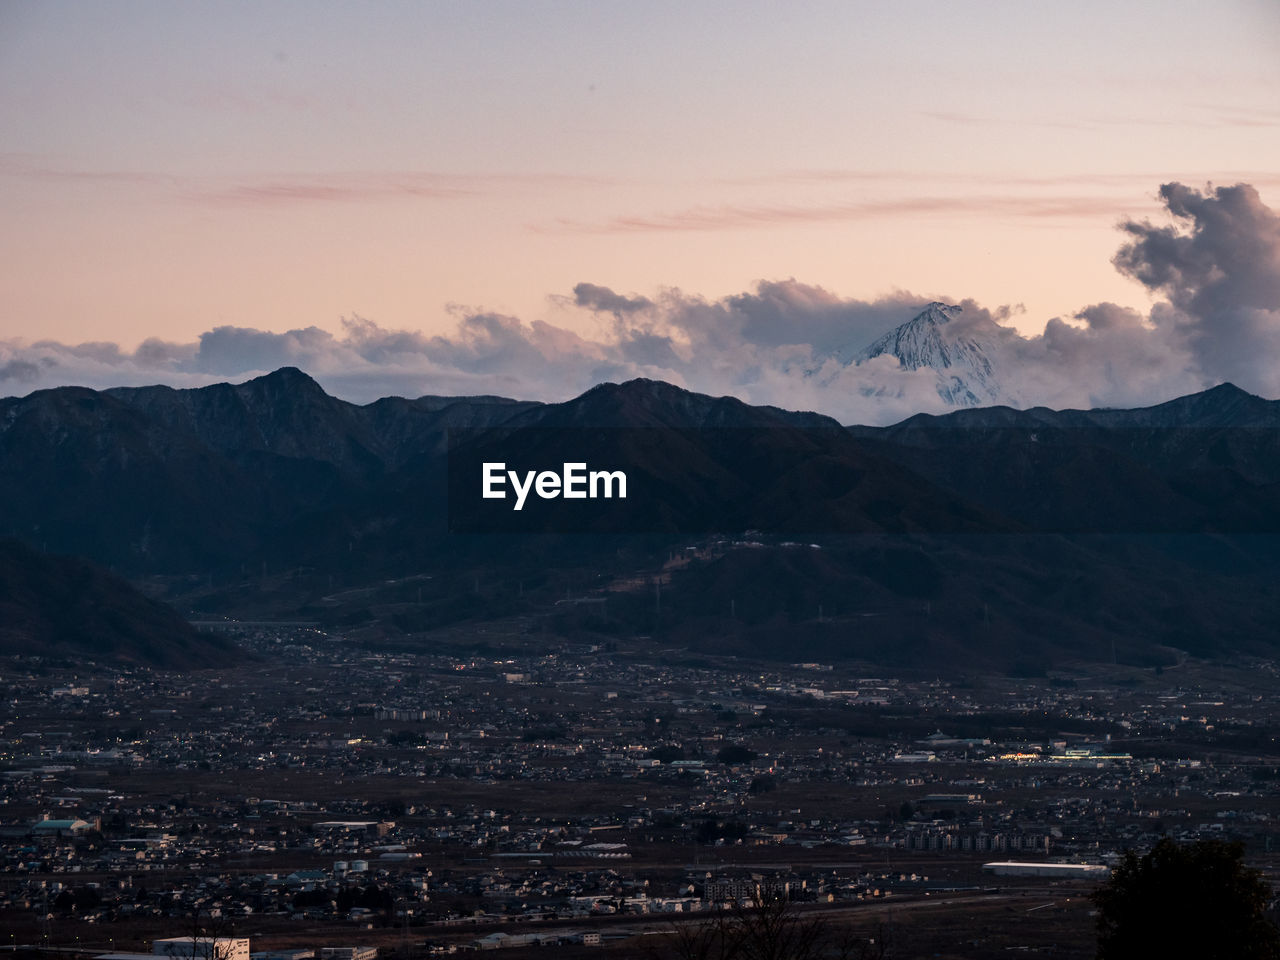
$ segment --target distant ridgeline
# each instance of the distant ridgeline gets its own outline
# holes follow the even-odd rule
[[[0,402],[0,531],[37,549],[84,556],[134,577],[157,577],[184,612],[380,623],[403,633],[545,609],[566,595],[608,597],[578,627],[618,637],[658,632],[695,648],[762,652],[786,637],[787,656],[856,656],[890,663],[991,665],[1030,672],[1071,657],[1145,664],[1172,663],[1179,653],[1272,652],[1280,601],[1272,585],[1280,562],[1280,406],[1227,385],[1147,409],[1076,411],[975,408],[880,428],[844,427],[830,418],[699,395],[653,380],[601,385],[564,404],[543,404],[488,397],[387,398],[361,407],[330,397],[306,374],[289,367],[245,383],[189,390],[60,388]],[[626,498],[531,497],[523,509],[481,495],[481,463],[564,476],[566,463],[626,473]],[[661,604],[650,592],[661,568]]]

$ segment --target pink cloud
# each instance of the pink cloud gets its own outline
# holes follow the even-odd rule
[[[532,225],[531,230],[542,233],[614,233],[696,231],[757,228],[781,225],[865,220],[901,216],[997,216],[1040,219],[1095,219],[1101,216],[1115,217],[1124,214],[1129,206],[1116,199],[1099,196],[1071,197],[1018,197],[996,196],[940,197],[930,197],[804,205],[725,205],[693,207],[667,214],[647,215],[625,215],[594,222],[560,219],[549,225]]]

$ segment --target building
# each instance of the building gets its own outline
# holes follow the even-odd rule
[[[152,957],[189,958],[193,960],[250,960],[250,938],[190,937],[178,937],[154,940]]]
[[[771,879],[721,879],[707,880],[704,892],[705,899],[712,903],[758,904],[776,900],[789,898],[790,886],[787,881]]]
[[[77,835],[90,831],[94,827],[88,822],[81,819],[51,819],[47,818],[35,823],[31,828],[31,832],[36,835]]]
[[[395,826],[395,822],[385,821],[321,821],[313,824],[312,828],[316,833],[325,834],[366,834],[382,837],[387,835]]]
[[[321,947],[317,954],[323,960],[376,960],[378,953],[378,948],[371,946],[351,946],[347,947]]]
[[[1096,864],[1078,864],[1039,862],[1025,862],[1007,861],[987,863],[983,865],[983,870],[999,876],[1018,876],[1045,877],[1061,879],[1104,879],[1109,877],[1111,871],[1108,866]]]

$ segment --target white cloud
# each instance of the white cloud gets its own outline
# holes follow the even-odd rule
[[[887,424],[918,412],[943,412],[931,372],[902,370],[888,355],[852,367],[845,362],[878,336],[913,317],[927,299],[902,292],[873,301],[852,300],[792,279],[761,282],[751,291],[713,301],[670,288],[648,297],[583,282],[559,301],[604,321],[593,338],[548,323],[483,312],[463,314],[447,336],[387,329],[359,316],[344,321],[338,335],[314,326],[279,333],[221,325],[188,344],[149,339],[131,353],[112,343],[0,342],[0,388],[11,393],[64,384],[104,387],[162,382],[184,387],[250,377],[288,364],[304,369],[336,395],[359,403],[390,395],[491,393],[549,401],[568,399],[603,381],[649,376],[705,393],[735,395],[747,401],[827,413],[845,422]],[[1247,184],[1199,191],[1174,183],[1160,188],[1172,224],[1123,223],[1127,240],[1114,260],[1118,269],[1165,298],[1146,316],[1108,302],[1089,305],[1069,319],[1051,318],[1039,335],[1025,336],[1006,324],[1011,310],[962,301],[964,311],[947,329],[986,341],[1001,384],[1026,407],[1137,406],[1161,401],[1227,380],[1268,397],[1280,394],[1280,220]]]

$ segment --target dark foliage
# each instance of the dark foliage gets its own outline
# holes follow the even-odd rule
[[[685,755],[682,747],[674,745],[662,745],[651,750],[647,755],[649,759],[655,759],[664,764],[683,759]]]
[[[707,819],[700,822],[695,830],[695,838],[699,843],[709,845],[719,842],[733,843],[743,839],[749,834],[750,830],[747,824],[735,820],[717,821],[713,819]]]
[[[739,744],[730,744],[721,748],[716,755],[716,762],[728,765],[739,765],[751,763],[757,756],[756,752]]]
[[[1265,914],[1270,888],[1258,872],[1243,866],[1241,845],[1204,840],[1186,846],[1164,838],[1145,856],[1128,851],[1108,883],[1093,894],[1098,910],[1098,960],[1131,960],[1138,957],[1189,958],[1196,960],[1273,960],[1280,957],[1280,931]]]
[[[0,654],[72,655],[97,660],[133,661],[160,667],[210,665],[233,648],[222,638],[198,633],[169,607],[146,598],[126,582],[91,563],[78,558],[47,556],[14,541],[0,541]]]
[[[649,955],[676,960],[818,960],[883,960],[888,954],[890,939],[884,925],[877,925],[872,936],[864,938],[834,927],[822,916],[802,913],[786,898],[772,898],[759,905],[734,904],[718,909],[710,918],[675,924],[661,946],[650,948]]]
[[[753,778],[750,784],[749,791],[752,794],[760,794],[774,791],[777,787],[777,782],[774,776],[767,774],[763,774]]]

